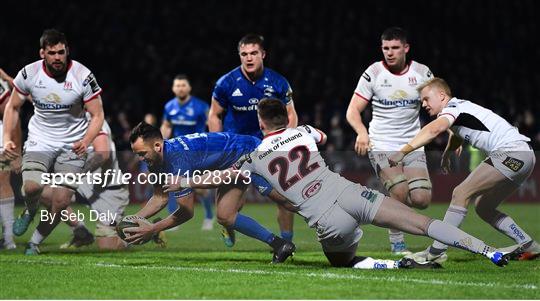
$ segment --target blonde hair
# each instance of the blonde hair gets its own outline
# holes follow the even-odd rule
[[[425,88],[429,86],[430,87],[436,87],[440,89],[446,94],[450,97],[452,97],[452,93],[450,88],[449,86],[444,79],[436,77],[434,77],[434,78],[427,81],[422,84],[418,87],[417,88],[418,93],[419,93]]]

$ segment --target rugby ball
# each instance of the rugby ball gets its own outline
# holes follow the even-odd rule
[[[123,231],[126,230],[124,229],[135,227],[139,227],[139,223],[136,221],[141,221],[147,224],[152,224],[148,220],[142,217],[134,215],[129,215],[124,217],[123,217],[116,227],[116,231],[118,235],[121,239],[125,241],[125,239],[132,235],[131,233]],[[138,243],[139,244],[143,244],[151,240],[151,237]]]

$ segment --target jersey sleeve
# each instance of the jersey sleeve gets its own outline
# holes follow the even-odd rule
[[[0,105],[5,101],[6,101],[10,94],[10,90],[8,82],[1,79],[0,80]]]
[[[323,133],[319,130],[309,125],[303,125],[298,128],[300,129],[307,133],[308,135],[314,139],[317,144],[321,143],[322,142],[324,137]]]
[[[280,95],[280,98],[285,105],[289,105],[288,104],[293,102],[293,91],[289,83],[286,79],[283,78],[284,84],[283,88],[282,95]]]
[[[30,78],[27,70],[28,66],[25,66],[24,68],[20,70],[13,81],[13,83],[14,87],[17,92],[26,96],[30,94],[31,80]]]
[[[99,86],[95,77],[92,73],[89,72],[89,73],[84,79],[82,84],[83,88],[83,99],[85,103],[90,101],[96,98],[102,91],[101,87]]]
[[[212,94],[212,97],[219,103],[221,107],[226,109],[228,106],[228,99],[227,90],[228,90],[226,81],[224,77],[222,77],[217,81]]]
[[[450,126],[453,124],[458,117],[460,113],[459,106],[457,102],[452,100],[450,101],[449,101],[446,107],[438,114],[438,118],[446,118],[450,122]]]
[[[169,113],[170,110],[168,108],[169,103],[165,103],[167,104],[164,106],[163,116],[163,120],[169,121],[170,123],[171,119],[171,115]]]
[[[374,85],[375,77],[370,67],[363,73],[359,80],[356,88],[354,92],[356,95],[369,102],[373,95],[373,89]]]
[[[256,170],[253,158],[256,158],[256,151],[254,151],[254,152],[246,154],[240,157],[240,159],[232,165],[233,170],[248,171],[251,173],[255,173],[257,171]]]

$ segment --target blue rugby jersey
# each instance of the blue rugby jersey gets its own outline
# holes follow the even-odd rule
[[[237,67],[230,72],[221,77],[216,83],[212,97],[227,111],[223,121],[223,131],[254,136],[262,138],[257,117],[257,105],[260,100],[266,97],[273,97],[282,100],[284,104],[289,104],[292,100],[292,90],[288,82],[283,76],[268,68],[264,68],[263,74],[257,81],[253,82],[246,78],[242,72],[241,67]]]
[[[172,129],[172,137],[194,133],[206,132],[207,113],[209,109],[209,105],[204,101],[191,95],[187,102],[181,105],[176,97],[167,102],[164,108],[163,119],[171,123]]]
[[[221,132],[219,133],[198,133],[180,136],[164,141],[163,150],[164,172],[176,175],[183,175],[187,172],[191,174],[192,171],[219,170],[228,169],[243,155],[251,152],[260,144],[261,140],[253,136],[241,135],[230,133]],[[174,197],[182,197],[188,195],[193,191],[190,187],[174,193]]]

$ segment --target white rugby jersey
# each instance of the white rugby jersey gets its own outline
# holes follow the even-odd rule
[[[520,134],[517,128],[511,125],[501,117],[490,110],[466,100],[459,99],[454,97],[448,102],[446,106],[437,116],[449,119],[452,131],[466,142],[477,148],[482,150],[487,153],[500,149],[511,148],[513,143],[520,141],[529,142],[529,138]]]
[[[355,183],[340,180],[342,176],[331,171],[318,151],[316,144],[321,142],[323,136],[321,132],[307,124],[296,128],[291,128],[280,130],[265,136],[261,143],[254,152],[245,156],[236,164],[235,168],[257,174],[268,180],[277,191],[291,201],[293,205],[297,208],[300,215],[307,219],[311,227],[325,211],[332,205],[344,188]]]
[[[428,67],[413,60],[401,74],[394,74],[388,70],[384,62],[380,61],[370,65],[360,78],[354,93],[372,104],[373,110],[372,119],[369,124],[369,136],[375,146],[378,142],[382,142],[397,145],[401,145],[406,143],[415,136],[420,129],[419,112],[421,105],[419,94],[416,89],[420,85],[433,77],[432,73]]]
[[[76,61],[72,60],[68,63],[68,70],[64,82],[58,82],[46,71],[44,60],[40,60],[26,66],[19,72],[14,80],[15,90],[24,95],[31,95],[34,106],[34,114],[28,123],[29,135],[35,139],[42,139],[70,144],[82,139],[87,130],[88,122],[85,116],[84,103],[95,99],[102,91],[92,73],[83,65]]]
[[[0,105],[8,100],[8,98],[10,95],[10,88],[8,82],[2,79],[0,79]]]

